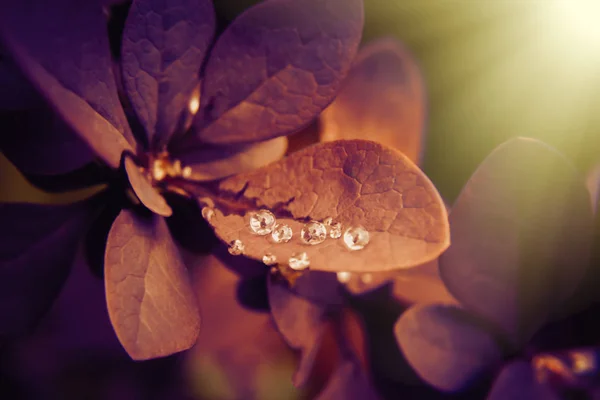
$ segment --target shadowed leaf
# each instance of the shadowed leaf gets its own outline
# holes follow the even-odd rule
[[[567,160],[552,148],[535,140],[518,138],[501,145],[476,170],[452,208],[450,219],[452,245],[440,258],[440,274],[452,294],[466,307],[495,324],[510,336],[514,344],[527,340],[548,317],[557,305],[571,295],[587,267],[592,229],[592,218],[589,196],[582,179]]]
[[[183,165],[191,167],[192,172],[189,179],[197,181],[207,181],[221,179],[241,172],[250,171],[264,166],[270,163],[281,159],[287,150],[287,138],[281,137],[274,139],[249,145],[236,145],[224,147],[220,147],[207,145],[201,147],[196,150],[185,150],[181,151],[181,155],[175,156],[181,161]]]
[[[131,157],[127,156],[124,159],[124,165],[131,187],[141,202],[151,211],[159,215],[167,217],[172,215],[172,209],[167,203],[164,197],[152,185],[136,164]]]
[[[586,185],[590,194],[593,212],[596,214],[597,212],[598,204],[600,200],[600,163],[591,169],[588,173],[586,179]]]
[[[552,392],[549,388],[542,385],[536,381],[535,375],[531,365],[524,361],[516,361],[509,364],[502,369],[491,390],[487,400],[503,400],[507,399],[516,400],[560,400],[559,396]]]
[[[241,279],[216,257],[211,255],[197,259],[193,267],[193,283],[203,321],[203,325],[197,343],[186,356],[186,368],[189,378],[196,381],[201,378],[203,367],[209,362],[222,371],[227,380],[227,385],[232,392],[227,398],[244,399],[258,399],[257,394],[260,376],[267,369],[281,368],[282,364],[293,363],[294,355],[273,326],[270,314],[256,311],[243,307],[235,298]]]
[[[0,116],[2,127],[0,134],[0,148],[4,155],[24,174],[51,175],[68,173],[80,168],[93,161],[95,155],[88,145],[47,106],[36,107],[36,108],[12,112]]]
[[[305,252],[309,255],[311,269],[329,271],[380,271],[411,267],[435,259],[449,244],[449,229],[444,204],[432,183],[410,160],[398,152],[373,142],[354,140],[319,144],[297,152],[282,160],[260,169],[224,180],[219,187],[221,192],[252,204],[255,208],[244,213],[223,215],[228,212],[215,208],[215,216],[208,221],[215,229],[217,235],[226,243],[239,239],[245,244],[245,256],[260,260],[267,251],[274,254],[278,260],[288,260],[293,253]],[[304,245],[300,239],[300,232],[306,219],[322,220],[331,216],[345,227],[362,225],[370,234],[370,242],[361,251],[350,251],[345,247],[343,239],[328,239],[317,246]],[[278,221],[289,225],[295,233],[291,241],[284,244],[273,244],[264,236],[254,236],[248,227],[249,212],[265,207],[278,215]]]
[[[464,311],[452,306],[434,305],[414,306],[404,313],[397,322],[394,328],[397,340],[402,351],[411,365],[423,380],[441,390],[450,392],[462,389],[473,380],[487,371],[493,370],[502,360],[502,353],[494,339],[476,320]]]
[[[347,360],[340,365],[331,377],[326,387],[323,391],[317,398],[317,400],[336,400],[340,399],[349,400],[373,400],[382,398],[377,393],[368,378],[365,374],[357,360]]]
[[[308,380],[326,328],[325,321],[328,309],[310,301],[293,292],[288,286],[287,282],[278,279],[270,273],[268,284],[269,300],[272,315],[278,330],[291,347],[301,352],[301,360],[293,379],[294,385],[298,387],[303,386]]]
[[[331,102],[354,57],[361,37],[363,24],[363,0],[267,0],[249,9],[237,18],[218,39],[207,63],[201,98],[201,107],[195,123],[198,128],[198,137],[205,141],[213,143],[230,143],[258,141],[293,133],[309,123],[324,108]]]
[[[214,11],[210,0],[180,0],[176,1],[152,0],[134,0],[130,9],[123,33],[122,52],[122,62],[124,86],[140,121],[144,127],[151,145],[156,148],[165,143],[173,133],[195,87],[198,83],[200,68],[214,33],[215,25]]]
[[[0,218],[7,232],[0,245],[0,338],[22,333],[33,327],[38,320],[50,307],[66,279],[78,247],[78,243],[88,221],[88,213],[92,210],[89,201],[70,205],[58,206],[18,203],[8,203],[0,204]]]
[[[436,303],[451,304],[457,302],[448,291],[441,279],[439,275],[438,266],[438,261],[437,259],[422,265],[408,269],[388,272],[370,273],[362,274],[358,273],[350,274],[350,280],[345,283],[345,287],[354,295],[359,295],[376,290],[387,284],[391,284],[393,297],[403,305],[408,306],[415,304],[429,304]]]
[[[200,321],[196,302],[187,271],[177,248],[173,242],[164,219],[154,214],[146,218],[139,216],[128,210],[123,210],[113,224],[108,237],[105,258],[105,280],[108,311],[118,338],[129,355],[136,361],[164,356],[188,349],[194,344],[198,335]]]
[[[0,31],[7,48],[24,73],[65,120],[99,156],[114,168],[118,167],[122,151],[131,150],[135,143],[119,101],[112,71],[106,31],[106,23],[99,3],[92,1],[62,0],[54,1],[50,9],[45,2],[26,0],[17,2],[3,2],[0,6]]]
[[[2,49],[0,46],[0,109],[9,110],[18,110],[30,108],[37,106],[41,101],[40,97],[32,86],[13,63],[6,57],[2,53]]]
[[[384,38],[373,42],[361,49],[335,100],[321,115],[323,126],[321,132],[321,141],[330,141],[344,139],[369,139],[400,150],[417,164],[421,158],[424,139],[426,104],[424,83],[418,67],[413,57],[402,44],[391,38]]]
[[[327,272],[317,271],[307,271],[297,278],[292,288],[293,292],[308,300],[324,306],[331,306],[342,305],[344,300],[342,288],[337,279],[336,274]]]

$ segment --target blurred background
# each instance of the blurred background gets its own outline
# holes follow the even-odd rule
[[[405,43],[421,66],[427,88],[428,106],[424,168],[445,199],[452,202],[475,168],[495,146],[514,136],[527,136],[541,139],[565,153],[583,173],[600,160],[600,27],[597,21],[600,11],[599,0],[365,0],[366,16],[364,42],[383,36],[393,36]],[[156,384],[142,393],[128,393],[122,398],[179,398],[169,387],[182,388],[181,374],[174,372],[183,365],[183,361],[168,359],[137,366],[135,370],[126,369],[129,362],[118,347],[109,350],[118,355],[103,366],[87,366],[88,355],[80,349],[96,346],[93,338],[81,345],[76,360],[68,363],[66,375],[52,375],[57,365],[42,363],[35,346],[61,348],[49,338],[73,327],[61,326],[61,318],[72,311],[59,310],[58,305],[44,323],[42,334],[47,335],[20,343],[0,358],[0,366],[15,368],[8,379],[6,368],[0,371],[0,383],[15,388],[31,380],[69,379],[65,398],[117,398],[115,393],[124,393],[121,386],[126,379],[157,379]],[[32,186],[0,155],[0,201],[56,201],[56,195],[49,195]],[[102,283],[89,281],[84,287],[79,283],[64,294],[60,304],[67,306],[93,294],[99,303],[79,311],[82,315],[103,312]],[[227,394],[210,392],[228,386],[218,381],[227,378],[208,360],[197,361],[205,380],[194,389],[200,398],[226,398]],[[284,353],[285,368],[270,372],[262,381],[283,383],[281,390],[271,394],[276,400],[296,396],[286,380],[293,368],[288,355]],[[217,0],[214,5],[221,20],[229,21],[257,0]],[[104,376],[95,383],[108,392],[90,397],[85,377],[100,376],[102,368],[118,371],[119,378]],[[95,332],[112,335],[105,319]],[[43,353],[55,361],[66,353]],[[73,385],[73,378],[82,384],[83,389]],[[19,370],[30,372],[28,376],[19,375]]]

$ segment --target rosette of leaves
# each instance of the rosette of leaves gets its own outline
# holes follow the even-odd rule
[[[594,267],[590,260],[590,246],[593,233],[593,218],[589,195],[581,175],[564,156],[546,144],[533,139],[517,138],[502,144],[487,157],[471,177],[453,206],[449,217],[453,243],[439,259],[440,274],[451,294],[459,301],[460,305],[418,305],[404,313],[395,324],[395,334],[401,350],[418,375],[426,382],[442,391],[453,392],[464,390],[477,380],[494,379],[489,399],[554,399],[557,395],[540,382],[533,360],[544,360],[542,353],[548,346],[539,340],[545,336],[543,327],[553,320],[569,313],[574,306],[587,306],[578,300],[580,288],[586,286],[584,279]],[[573,324],[567,320],[565,324],[568,332]]]
[[[77,246],[93,218],[98,218],[92,230],[93,248],[102,247],[108,313],[120,342],[134,360],[159,357],[189,348],[196,340],[200,324],[198,308],[178,246],[200,219],[199,209],[179,207],[181,201],[191,197],[190,188],[220,200],[225,186],[205,183],[271,162],[284,154],[287,135],[307,125],[332,99],[348,70],[361,37],[363,13],[361,0],[267,0],[243,12],[214,42],[215,20],[212,1],[134,1],[129,9],[116,61],[110,55],[106,19],[100,3],[60,0],[49,9],[44,1],[31,0],[0,5],[2,43],[20,69],[74,134],[50,139],[55,130],[37,131],[40,143],[28,137],[27,146],[2,150],[24,171],[35,174],[76,176],[81,185],[103,182],[107,189],[89,199],[68,205],[2,204],[0,210],[4,223],[12,228],[3,235],[1,255],[1,337],[11,337],[32,326],[52,302],[66,277]],[[200,248],[208,236],[192,237],[192,244]],[[27,157],[29,149],[45,157]],[[89,164],[93,164],[92,178],[85,171]],[[340,144],[339,151],[345,151],[349,144]]]

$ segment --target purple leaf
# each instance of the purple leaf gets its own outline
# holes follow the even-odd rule
[[[122,55],[123,81],[128,95],[140,121],[145,129],[152,148],[159,148],[166,143],[173,133],[199,79],[200,68],[213,37],[215,28],[215,17],[211,0],[179,0],[175,1],[153,0],[135,0],[130,8],[123,34]]]
[[[423,81],[418,65],[405,46],[390,37],[372,42],[361,49],[341,89],[333,103],[320,116],[323,126],[320,137],[324,141],[344,139],[369,139],[400,150],[414,162],[418,164],[421,158],[425,131],[426,95]]]
[[[307,271],[297,278],[292,288],[293,292],[308,300],[323,306],[341,306],[344,301],[342,287],[338,281],[336,274],[328,272],[316,271]]]
[[[293,348],[301,352],[300,364],[293,378],[294,385],[298,387],[303,386],[308,380],[326,328],[326,316],[328,309],[304,298],[290,290],[286,282],[277,279],[274,275],[270,273],[268,283],[269,301],[273,318],[278,329],[288,344]]]
[[[350,359],[343,362],[336,370],[331,377],[325,389],[318,395],[317,400],[337,400],[341,399],[348,400],[374,400],[382,398],[377,393],[369,379],[365,374],[357,359]]]
[[[87,215],[91,210],[89,201],[75,204],[56,206],[19,203],[8,203],[0,204],[0,219],[4,225],[6,232],[0,244],[0,337],[16,335],[31,328],[50,306],[66,279],[78,247],[79,240],[88,221]]]
[[[124,159],[124,165],[131,187],[143,205],[147,207],[151,211],[159,215],[167,217],[172,215],[172,209],[167,203],[165,199],[150,182],[130,156],[126,156]]]
[[[405,312],[396,323],[394,330],[399,345],[407,360],[423,380],[440,390],[451,392],[461,390],[476,378],[488,371],[493,370],[502,360],[502,352],[492,336],[472,317],[464,311],[453,306],[435,305],[418,305]]]
[[[0,147],[4,155],[25,174],[51,175],[68,173],[80,168],[91,162],[95,156],[87,144],[50,109],[44,106],[10,113],[0,116],[3,128],[0,134]]]
[[[2,50],[0,47],[0,109],[9,110],[16,110],[25,109],[38,106],[41,101],[36,91],[13,63],[6,57],[2,54]]]
[[[213,143],[229,143],[259,141],[292,133],[306,125],[332,101],[351,64],[361,38],[363,23],[363,0],[267,0],[251,8],[237,18],[219,38],[207,63],[202,91],[200,112],[195,123],[198,128],[198,137],[205,141]]]
[[[123,210],[113,224],[108,237],[105,258],[105,279],[107,303],[110,318],[118,338],[129,355],[137,361],[164,356],[188,349],[194,344],[198,335],[200,322],[198,309],[187,271],[178,250],[171,237],[164,219],[156,215],[152,215],[147,218],[139,216],[128,210]]]
[[[581,178],[568,161],[552,148],[536,140],[519,138],[501,145],[480,165],[464,188],[452,209],[450,220],[452,245],[440,258],[440,274],[452,294],[467,308],[497,325],[516,345],[528,339],[555,308],[571,294],[581,279],[588,262],[592,227],[592,217],[589,196]]]
[[[524,361],[515,361],[505,366],[500,373],[491,390],[487,400],[503,400],[507,399],[516,400],[560,400],[560,397],[554,393],[548,388],[537,382],[534,372],[531,365]]]
[[[220,194],[245,202],[249,211],[243,210],[235,214],[218,208],[214,208],[214,215],[209,221],[218,237],[227,244],[240,239],[245,246],[244,255],[260,261],[266,252],[270,252],[279,260],[288,260],[293,253],[307,252],[312,270],[368,272],[382,271],[413,267],[436,258],[449,246],[449,230],[445,207],[436,189],[422,171],[401,153],[374,142],[355,140],[344,140],[311,146],[292,154],[284,159],[257,170],[229,178],[219,184]],[[305,245],[300,239],[300,232],[305,222],[311,219],[320,221],[331,217],[342,224],[343,230],[353,226],[363,226],[369,233],[369,243],[359,251],[350,251],[344,244],[344,239],[328,240],[316,246]],[[288,243],[272,244],[267,237],[254,235],[248,227],[249,213],[264,207],[275,213],[279,222],[288,224],[295,233]]]
[[[176,156],[182,163],[182,164],[191,168],[192,172],[189,179],[197,181],[207,181],[221,179],[239,173],[253,170],[265,166],[282,158],[287,150],[287,138],[283,137],[263,142],[246,145],[232,145],[225,147],[207,145],[191,150],[185,150],[181,151],[181,155]]]
[[[229,270],[228,266],[213,255],[197,257],[193,269],[193,285],[199,303],[203,324],[197,343],[186,355],[186,368],[194,382],[207,380],[211,370],[220,370],[226,380],[230,394],[221,398],[250,399],[259,399],[258,392],[261,378],[274,369],[287,369],[293,365],[294,354],[281,338],[272,323],[270,314],[253,311],[242,306],[236,299],[236,291],[241,279],[235,273]],[[268,386],[273,390],[275,386],[273,380],[268,380]],[[218,396],[206,394],[206,398],[214,398]],[[291,398],[291,396],[282,396],[279,398]]]
[[[106,23],[100,4],[94,1],[62,0],[55,1],[50,8],[44,1],[26,0],[17,2],[3,2],[0,6],[0,32],[9,51],[23,71],[70,126],[112,167],[118,167],[122,151],[131,150],[135,143],[118,99],[107,40]]]

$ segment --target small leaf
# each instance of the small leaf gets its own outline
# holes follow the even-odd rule
[[[472,317],[464,311],[453,306],[435,305],[420,305],[412,308],[405,312],[396,323],[394,329],[398,343],[408,361],[423,380],[441,390],[451,392],[463,389],[476,378],[497,366],[502,360],[502,352],[492,336]]]
[[[422,265],[408,269],[388,272],[384,272],[360,274],[355,273],[350,275],[350,280],[345,283],[345,287],[354,295],[359,295],[376,290],[387,284],[391,284],[393,296],[395,300],[406,306],[417,304],[431,304],[435,303],[450,304],[456,304],[457,302],[448,291],[441,279],[439,275],[438,266],[438,261],[437,259]]]
[[[310,266],[313,270],[372,272],[412,267],[436,258],[450,244],[446,211],[442,200],[432,183],[410,160],[398,152],[373,142],[353,140],[319,144],[299,151],[282,160],[252,172],[238,175],[223,181],[219,187],[221,193],[252,204],[248,212],[224,215],[228,210],[215,209],[215,216],[209,221],[216,233],[226,244],[239,238],[245,246],[244,255],[260,261],[266,252],[270,252],[285,263],[293,253],[305,252],[309,255]],[[330,216],[346,227],[363,225],[370,234],[370,242],[361,251],[348,251],[342,239],[327,239],[324,243],[313,246],[303,244],[298,236],[306,219],[322,220]],[[249,212],[267,207],[278,216],[278,221],[289,225],[295,233],[291,241],[284,244],[273,244],[266,237],[253,235],[248,227]]]
[[[113,168],[118,168],[123,150],[132,150],[135,142],[119,101],[110,58],[105,20],[100,4],[94,1],[56,0],[50,9],[44,2],[28,0],[15,2],[1,2],[0,7],[0,32],[7,48],[24,73],[42,93],[51,105],[97,154]]]
[[[220,369],[227,378],[229,388],[234,392],[227,398],[244,399],[254,399],[263,366],[269,365],[280,368],[282,363],[287,364],[292,362],[294,355],[274,327],[269,313],[259,312],[243,307],[236,299],[236,292],[241,280],[228,266],[214,256],[210,255],[205,257],[197,257],[193,267],[193,283],[203,321],[203,325],[197,343],[186,355],[186,369],[191,373],[194,380],[203,378],[199,374],[203,366],[210,362]]]
[[[189,179],[196,181],[209,181],[224,178],[239,173],[253,170],[264,166],[282,158],[287,149],[288,140],[284,137],[274,139],[249,145],[232,145],[224,147],[205,145],[199,148],[182,151],[180,155],[174,156],[181,161],[183,165],[190,167],[192,171]]]
[[[373,400],[382,398],[377,393],[357,360],[347,360],[340,365],[331,377],[325,389],[318,395],[317,400],[336,400],[340,399],[349,400]]]
[[[269,301],[273,318],[278,329],[288,344],[293,348],[301,351],[301,358],[299,366],[293,378],[294,385],[298,387],[303,386],[308,380],[326,328],[326,316],[328,308],[312,302],[293,292],[284,281],[278,280],[270,273],[268,283]]]
[[[144,127],[152,147],[157,148],[166,143],[174,131],[183,112],[187,105],[194,87],[198,84],[200,68],[215,31],[215,16],[211,0],[181,0],[177,1],[151,0],[134,0],[130,9],[123,33],[122,52],[122,65],[124,86],[140,121]]]
[[[141,360],[165,356],[188,349],[194,344],[198,335],[200,322],[198,309],[187,271],[177,248],[172,240],[164,219],[153,214],[146,219],[127,210],[123,210],[113,224],[108,237],[105,258],[105,280],[108,310],[110,318],[118,338],[129,355],[136,360]]]
[[[587,266],[592,232],[592,217],[589,196],[581,178],[568,161],[552,148],[536,140],[519,138],[501,145],[480,165],[464,188],[452,209],[450,222],[453,244],[440,258],[440,274],[452,294],[467,308],[494,323],[516,344],[524,342],[547,320],[549,314],[570,295],[580,281]]]
[[[400,150],[417,164],[421,158],[425,131],[426,96],[423,79],[416,62],[405,46],[390,37],[374,41],[361,49],[340,91],[331,105],[320,116],[323,126],[321,133],[321,141],[329,141],[343,139],[369,139]]]
[[[5,228],[5,234],[0,242],[0,338],[21,334],[35,325],[40,317],[49,309],[68,275],[77,250],[79,240],[84,231],[92,207],[89,201],[75,204],[56,206],[20,203],[8,203],[0,204],[0,218]]]
[[[537,381],[531,365],[524,361],[514,361],[503,368],[495,382],[486,400],[504,400],[508,399],[515,400],[560,400],[561,397],[552,392],[549,388],[544,386]]]
[[[195,123],[198,128],[198,137],[207,142],[216,143],[233,143],[258,141],[293,133],[309,123],[331,102],[348,70],[355,54],[361,37],[363,24],[363,0],[267,0],[249,9],[236,19],[219,38],[208,60],[201,98],[201,107]]]
[[[7,113],[0,116],[0,121],[2,128],[0,135],[0,148],[5,156],[24,174],[51,175],[68,173],[81,168],[94,160],[95,155],[88,145],[47,106],[42,105],[35,108]]]
[[[151,211],[159,215],[167,217],[172,215],[172,210],[162,195],[152,185],[136,164],[131,157],[127,156],[124,159],[124,164],[131,187],[141,202]]]

